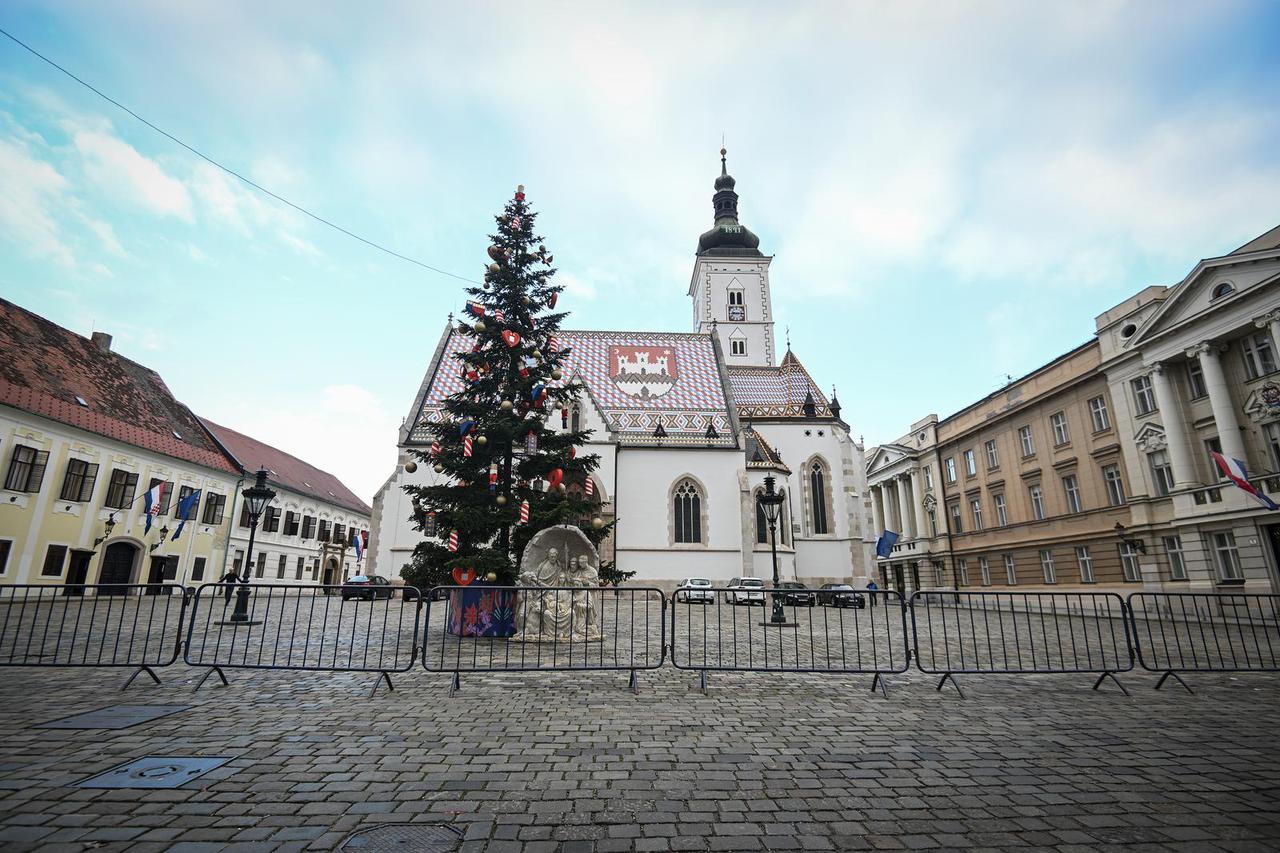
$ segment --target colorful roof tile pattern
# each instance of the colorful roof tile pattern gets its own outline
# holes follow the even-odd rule
[[[828,418],[833,417],[828,401],[796,356],[788,349],[779,367],[731,367],[727,369],[733,396],[740,418],[804,418],[804,403],[807,395],[812,395],[816,417]]]
[[[371,515],[372,511],[368,505],[348,489],[337,477],[287,453],[241,433],[203,418],[203,423],[250,474],[261,466],[269,471],[269,482],[299,494],[312,497],[321,502],[339,506],[365,516]]]
[[[743,430],[745,441],[745,452],[748,468],[767,469],[774,469],[789,475],[792,470],[783,463],[777,450],[773,447],[753,428],[748,427]]]
[[[660,421],[667,435],[662,443],[734,446],[736,441],[728,411],[724,387],[711,336],[698,334],[642,332],[562,331],[556,335],[562,349],[569,350],[564,372],[581,380],[612,431],[629,444],[657,443],[652,434]],[[454,356],[470,347],[470,337],[454,331],[450,336],[430,384],[418,421],[437,422],[442,415],[441,401],[465,387]],[[425,432],[415,425],[410,441],[430,441]],[[712,423],[720,437],[709,441],[706,437],[708,422]]]
[[[170,391],[157,373],[115,353],[98,347],[94,342],[0,298],[0,403],[137,447],[227,473],[239,473],[199,421]]]

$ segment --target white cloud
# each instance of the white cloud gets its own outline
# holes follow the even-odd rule
[[[191,222],[193,217],[191,199],[184,184],[164,171],[158,163],[144,156],[131,146],[111,134],[96,130],[78,129],[73,132],[74,145],[83,157],[86,174],[106,190],[154,213],[173,216]]]
[[[594,301],[598,295],[594,284],[571,273],[563,270],[558,270],[553,281],[564,286],[564,293],[577,299],[587,301]]]
[[[39,159],[19,140],[0,138],[0,232],[6,239],[36,257],[49,259],[65,267],[76,267],[75,256],[58,221],[60,208],[64,206],[68,183],[65,177],[49,163]]]

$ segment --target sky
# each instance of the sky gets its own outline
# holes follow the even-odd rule
[[[1200,258],[1224,254],[1280,222],[1280,3],[1202,2],[588,3],[5,2],[0,26],[172,135],[322,217],[424,263],[471,279],[481,274],[493,216],[523,183],[566,288],[569,328],[691,331],[687,290],[698,234],[707,229],[722,137],[740,196],[740,215],[769,255],[779,344],[788,326],[793,349],[824,388],[836,387],[851,431],[869,446],[897,438],[928,413],[949,414],[1090,338],[1096,316],[1149,284],[1176,284]],[[394,468],[397,432],[464,283],[383,254],[246,187],[0,36],[0,295],[79,333],[110,332],[117,351],[156,370],[191,409],[333,472],[369,501]]]

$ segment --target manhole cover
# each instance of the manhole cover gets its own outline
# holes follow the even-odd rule
[[[133,761],[76,783],[75,787],[90,788],[176,788],[228,762],[230,757],[147,756]]]
[[[115,705],[40,724],[37,728],[66,729],[122,729],[189,709],[192,706],[180,705]]]
[[[439,825],[421,824],[392,824],[353,833],[339,845],[339,850],[382,851],[393,851],[403,853],[446,853],[456,849],[461,840],[459,834],[451,828]]]

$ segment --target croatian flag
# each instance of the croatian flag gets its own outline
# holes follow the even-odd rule
[[[165,483],[161,482],[144,494],[145,517],[145,533],[149,533],[152,525],[153,518],[159,514],[164,491]]]
[[[898,539],[898,534],[892,531],[886,529],[878,539],[876,549],[876,553],[878,557],[887,558],[891,556],[892,550]]]
[[[352,539],[351,543],[355,549],[357,558],[357,564],[361,561],[364,549],[364,545],[359,531],[355,530],[352,530]]]
[[[201,490],[195,490],[179,501],[177,512],[179,523],[172,538],[173,540],[177,540],[182,531],[186,521],[189,520],[200,500]]]
[[[1280,509],[1278,505],[1248,482],[1246,469],[1242,460],[1224,457],[1221,453],[1210,451],[1211,456],[1222,473],[1238,487],[1255,498],[1260,503],[1270,510]]]

